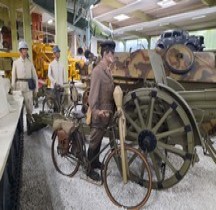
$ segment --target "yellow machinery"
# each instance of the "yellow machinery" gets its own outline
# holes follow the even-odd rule
[[[71,52],[68,52],[68,65],[69,69],[68,74],[68,79],[70,79],[71,80],[73,76],[73,79],[78,80],[82,79],[80,77],[79,69],[78,71],[77,65],[79,62],[79,65],[84,66],[84,61],[82,60],[77,59],[72,57]]]
[[[45,81],[46,84],[49,85],[48,74],[48,68],[49,64],[54,58],[53,54],[52,49],[54,45],[52,44],[47,44],[41,43],[37,42],[39,43],[34,43],[32,48],[33,54],[33,61],[38,77],[39,78]],[[8,52],[0,51],[0,70],[6,71],[5,72],[5,76],[11,79],[12,62],[13,62],[12,58],[18,58],[20,53],[16,52]],[[80,65],[84,65],[83,61],[76,59],[72,57],[70,52],[68,52],[68,78],[70,81],[72,77],[76,80],[80,80],[79,70],[76,67],[78,62],[79,64]]]
[[[12,62],[13,62],[12,58],[17,58],[19,57],[19,53],[13,52],[8,52],[0,51],[0,70],[1,70],[5,71],[5,77],[10,78],[11,78]]]
[[[33,61],[39,78],[43,80],[49,85],[50,82],[48,80],[48,68],[49,64],[54,58],[53,54],[52,49],[54,45],[52,44],[47,44],[41,43],[37,42],[39,43],[34,43],[32,48],[33,52]],[[68,53],[68,77],[69,81],[72,77],[76,80],[80,80],[80,77],[79,72],[76,68],[76,63],[82,61],[73,58],[70,53],[69,51]]]

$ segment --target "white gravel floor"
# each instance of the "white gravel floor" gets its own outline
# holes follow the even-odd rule
[[[44,128],[44,129],[29,136],[25,135],[24,161],[23,166],[23,180],[21,192],[21,210],[118,210],[119,208],[112,204],[107,195],[103,186],[96,186],[80,178],[83,176],[81,170],[72,178],[65,177],[57,172],[53,165],[51,157],[51,134],[52,132],[50,128]],[[197,149],[200,160],[194,167],[191,167],[189,171],[180,183],[170,189],[159,191],[153,190],[147,204],[142,208],[149,210],[216,210],[216,165],[211,158],[203,155],[202,148],[198,147]],[[77,83],[76,85],[81,93],[82,91],[82,83]]]
[[[39,132],[33,133],[30,137],[25,134],[25,144],[23,170],[23,180],[21,192],[21,209],[24,210],[111,210],[120,209],[114,206],[107,196],[103,186],[96,186],[80,178],[82,173],[81,170],[72,178],[64,177],[55,171],[51,158],[51,129],[45,128]],[[200,161],[191,169],[180,183],[170,189],[162,191],[153,191],[149,200],[143,209],[152,210],[171,210],[175,209],[182,210],[216,210],[216,166],[210,158],[203,155],[201,147],[198,150]]]

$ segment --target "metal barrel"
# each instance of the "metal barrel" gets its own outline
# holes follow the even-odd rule
[[[186,101],[191,108],[196,118],[198,123],[209,121],[213,119],[216,119],[216,90],[210,89],[205,89],[207,90],[193,91],[180,91],[179,93]]]
[[[191,91],[180,91],[179,94],[188,102],[194,102],[205,101],[203,102],[212,101],[216,101],[216,89],[205,89],[207,90]]]

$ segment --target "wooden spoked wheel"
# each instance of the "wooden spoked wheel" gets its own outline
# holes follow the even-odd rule
[[[152,173],[153,188],[158,189],[168,188],[178,183],[184,176],[187,172],[193,159],[194,145],[193,131],[190,122],[186,113],[179,103],[168,93],[166,91],[159,88],[141,88],[127,94],[124,99],[124,106],[127,123],[127,140],[131,140],[137,142],[140,150],[147,154],[147,158],[149,162]]]

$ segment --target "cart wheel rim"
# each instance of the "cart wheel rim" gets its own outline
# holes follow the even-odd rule
[[[178,183],[184,176],[187,172],[191,164],[194,150],[194,140],[192,127],[185,111],[176,100],[163,90],[155,88],[141,88],[127,94],[124,99],[124,104],[125,114],[127,121],[127,140],[138,141],[140,148],[143,152],[148,153],[148,158],[150,161],[152,166],[153,180],[153,188],[163,189],[164,188],[168,188]],[[148,150],[146,146],[149,141]]]

